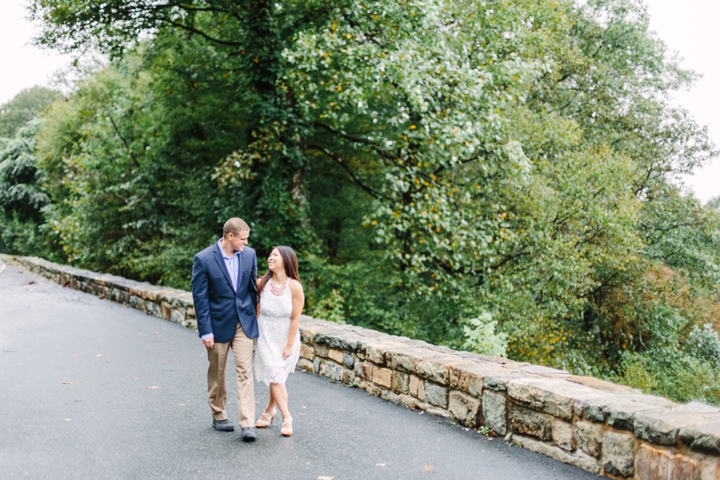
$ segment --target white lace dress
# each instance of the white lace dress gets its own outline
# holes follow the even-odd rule
[[[291,356],[283,361],[282,352],[287,344],[291,320],[292,308],[292,295],[287,281],[283,286],[271,285],[272,279],[266,285],[260,297],[260,315],[258,319],[259,335],[256,346],[254,367],[255,371],[255,380],[266,384],[275,383],[285,383],[289,373],[293,372],[298,361],[300,353],[300,331],[295,335]],[[282,290],[278,295],[278,290]]]

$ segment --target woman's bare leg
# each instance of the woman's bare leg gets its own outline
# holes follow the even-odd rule
[[[287,420],[291,419],[291,417],[288,408],[288,397],[286,388],[284,383],[271,383],[270,386],[271,397],[274,403],[276,404],[282,415],[283,419]]]
[[[271,415],[275,407],[276,403],[273,396],[273,391],[271,387],[269,390],[269,398],[268,403],[264,411],[266,413],[270,413]]]

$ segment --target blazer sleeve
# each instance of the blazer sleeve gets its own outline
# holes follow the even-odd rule
[[[192,278],[191,282],[193,299],[199,335],[201,337],[204,335],[213,333],[210,315],[208,287],[208,274],[207,269],[199,255],[195,255],[193,265]]]

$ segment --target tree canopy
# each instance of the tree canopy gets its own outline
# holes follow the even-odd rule
[[[43,224],[68,262],[187,289],[192,255],[217,237],[225,217],[238,215],[250,222],[252,243],[264,256],[274,244],[292,245],[300,254],[311,314],[441,343],[633,382],[636,377],[648,380],[639,387],[677,397],[720,401],[720,378],[706,368],[717,353],[705,347],[720,324],[718,289],[720,282],[719,213],[682,192],[678,179],[718,155],[706,131],[684,110],[669,105],[668,92],[691,85],[696,75],[684,69],[650,30],[647,12],[640,0],[400,1],[238,1],[218,0],[108,1],[32,0],[31,15],[43,25],[38,43],[80,55],[90,48],[110,55],[111,64],[79,84],[67,102],[56,103],[43,118],[33,149],[49,202],[42,210]],[[677,389],[678,379],[700,378],[711,387]]]
[[[14,137],[18,130],[31,120],[36,117],[46,108],[51,104],[62,97],[60,93],[54,90],[38,86],[26,89],[19,93],[9,101],[0,106],[0,137],[10,138]]]

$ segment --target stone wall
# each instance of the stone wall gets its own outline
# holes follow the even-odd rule
[[[301,320],[302,348],[298,367],[359,388],[393,403],[450,419],[471,428],[484,427],[509,442],[588,471],[614,478],[645,480],[720,480],[720,409],[695,402],[680,405],[663,398],[645,395],[633,389],[589,377],[573,376],[561,370],[453,350],[353,326],[340,325],[304,316]],[[191,293],[57,265],[37,258],[17,257],[17,261],[29,269],[59,283],[123,303],[192,328],[196,328]]]
[[[149,315],[160,317],[190,328],[197,328],[191,292],[164,287],[155,286],[145,282],[138,282],[114,275],[102,274],[57,264],[35,257],[24,257],[14,256],[15,261],[29,270],[64,286],[99,296],[144,311]]]

